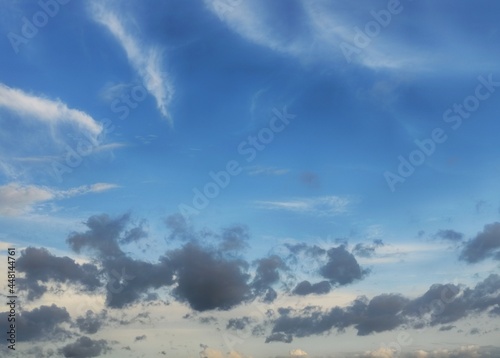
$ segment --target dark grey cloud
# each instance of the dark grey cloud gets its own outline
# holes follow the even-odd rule
[[[258,296],[265,293],[264,300],[266,302],[273,302],[277,295],[277,292],[270,286],[280,281],[280,275],[279,271],[288,269],[284,261],[278,255],[273,255],[268,257],[260,259],[255,262],[257,266],[255,277],[252,283],[252,287]]]
[[[296,244],[286,244],[284,245],[292,254],[297,255],[301,253],[303,253],[309,256],[313,257],[317,257],[321,256],[326,255],[327,251],[323,249],[316,245],[312,245],[312,246],[305,243],[300,243]]]
[[[478,329],[480,328],[472,328],[469,333],[469,334],[474,335],[479,334],[482,332]]]
[[[199,322],[203,324],[208,324],[210,325],[217,324],[218,321],[217,318],[212,316],[207,316],[209,317],[201,317],[199,318]]]
[[[99,315],[88,309],[84,316],[80,316],[76,318],[74,325],[83,333],[88,334],[93,334],[97,332],[101,328],[107,317],[107,311],[103,310]]]
[[[54,340],[66,338],[70,336],[70,332],[61,327],[61,324],[70,322],[70,316],[66,309],[53,304],[50,306],[43,305],[30,311],[19,311],[16,317],[17,340],[20,342],[27,341],[39,341],[49,339]],[[8,313],[3,311],[0,315],[1,322],[7,322]]]
[[[445,325],[441,327],[440,326],[439,331],[449,331],[456,327],[457,326],[451,325]]]
[[[495,314],[494,310],[500,306],[500,275],[492,274],[472,288],[463,289],[459,286],[451,284],[444,285],[440,284],[433,285],[421,296],[414,299],[409,299],[397,294],[382,294],[374,297],[370,300],[362,296],[358,298],[346,307],[335,307],[325,310],[315,306],[309,306],[300,310],[290,308],[282,308],[278,310],[278,316],[273,322],[273,328],[267,341],[275,341],[279,337],[303,337],[327,333],[333,330],[342,332],[349,327],[355,328],[358,335],[367,335],[377,332],[389,331],[401,327],[411,327],[416,328],[445,324],[449,326],[454,322],[466,317],[483,313]]]
[[[119,308],[132,304],[142,299],[146,300],[149,289],[158,289],[162,287],[172,285],[174,282],[173,276],[174,272],[172,265],[168,258],[162,256],[156,263],[152,263],[133,259],[126,256],[122,256],[114,258],[106,259],[102,263],[105,272],[107,276],[106,293],[106,303],[108,307]]]
[[[219,249],[224,252],[237,252],[242,250],[248,247],[248,242],[249,236],[248,229],[244,226],[236,225],[231,227],[224,229],[221,236],[221,241],[219,245]]]
[[[331,284],[327,281],[323,281],[316,283],[312,284],[308,281],[306,280],[301,282],[293,289],[292,293],[298,295],[321,294],[325,294],[329,293],[331,289]]]
[[[92,253],[96,253],[102,258],[108,258],[121,256],[125,255],[119,245],[136,241],[146,236],[141,224],[135,228],[127,229],[131,222],[131,217],[129,213],[113,218],[106,214],[95,215],[90,217],[84,224],[88,227],[88,231],[81,233],[74,232],[70,234],[66,240],[72,250],[79,253],[86,249]]]
[[[276,342],[290,343],[294,340],[293,339],[292,335],[283,333],[281,332],[275,332],[277,333],[273,333],[267,337],[265,343]]]
[[[114,308],[121,308],[134,303],[148,296],[150,290],[174,284],[172,266],[166,257],[162,257],[155,263],[134,259],[126,255],[122,250],[120,245],[140,240],[146,236],[142,222],[137,226],[132,225],[130,214],[121,215],[113,218],[105,214],[91,216],[85,223],[88,230],[82,233],[71,233],[66,241],[72,249],[78,253],[85,249],[92,253],[96,253],[103,269],[103,273],[106,284],[106,306]]]
[[[371,299],[368,305],[362,314],[357,317],[351,317],[358,322],[355,326],[358,332],[358,335],[362,336],[377,332],[381,332],[395,329],[405,322],[405,318],[403,315],[403,309],[410,300],[399,295],[393,294],[382,294]]]
[[[145,221],[141,221],[138,226],[132,228],[124,232],[123,236],[120,239],[120,244],[126,244],[134,242],[138,242],[143,239],[148,237],[148,233],[144,230]]]
[[[494,222],[494,223],[485,225],[483,231],[478,233],[475,237],[467,241],[460,255],[460,259],[469,263],[476,263],[491,257],[497,260],[500,260],[500,222]]]
[[[464,236],[462,233],[453,230],[447,229],[449,230],[440,230],[436,233],[435,237],[453,242],[459,242],[463,240]]]
[[[459,320],[467,315],[467,306],[465,301],[461,298],[456,296],[462,291],[459,286],[451,284],[444,285],[442,284],[434,284],[421,296],[411,301],[405,308],[405,313],[408,317],[417,318],[425,316],[430,316],[430,325],[446,324]]]
[[[228,319],[229,320],[226,326],[226,329],[241,330],[245,329],[247,326],[253,322],[253,318],[246,316],[245,317]]]
[[[146,335],[142,335],[140,336],[136,336],[134,340],[135,342],[140,341],[146,340],[147,338],[147,336]]]
[[[84,336],[78,338],[75,342],[68,344],[60,349],[60,353],[65,357],[78,358],[86,358],[97,357],[106,353],[111,350],[106,340],[92,340],[91,338]]]
[[[323,277],[329,280],[331,284],[346,285],[351,283],[357,280],[361,280],[368,272],[368,270],[363,270],[358,263],[353,254],[349,253],[344,245],[343,245],[329,249],[327,253],[328,257],[328,262],[320,268],[320,272]]]
[[[372,241],[372,243],[368,244],[364,243],[359,243],[355,245],[352,251],[353,254],[357,256],[362,257],[368,258],[373,257],[377,248],[384,246],[384,244],[382,240],[378,239]]]
[[[155,262],[148,262],[132,258],[121,250],[120,245],[137,241],[144,237],[143,223],[133,227],[129,214],[113,217],[103,214],[90,217],[85,223],[87,230],[82,232],[72,232],[66,241],[75,252],[87,251],[94,255],[96,265],[79,265],[69,258],[60,258],[50,254],[47,250],[30,248],[25,251],[20,259],[20,271],[26,272],[26,279],[21,279],[21,283],[28,290],[31,297],[40,297],[47,289],[39,284],[51,280],[81,285],[85,289],[90,290],[104,285],[106,289],[106,306],[113,308],[120,308],[145,300],[149,297],[155,297],[153,290],[176,284],[173,294],[179,301],[188,303],[194,310],[228,309],[245,301],[253,299],[257,294],[262,295],[264,300],[271,301],[278,295],[270,285],[280,280],[277,270],[284,266],[278,256],[259,260],[255,279],[250,284],[249,264],[238,256],[237,251],[244,247],[248,239],[248,231],[242,226],[235,226],[224,229],[219,236],[210,232],[186,233],[191,229],[182,217],[170,217],[169,225],[177,230],[175,236],[183,235],[190,240],[180,248],[167,252]],[[201,243],[204,237],[216,238],[219,242],[215,245]]]
[[[78,264],[72,259],[68,257],[57,257],[53,255],[45,248],[39,248],[29,247],[21,252],[21,255],[17,261],[17,270],[24,273],[26,277],[18,279],[19,289],[27,291],[27,296],[28,300],[36,299],[42,296],[47,290],[43,284],[52,281],[62,283],[66,283],[79,284],[84,291],[93,291],[102,285],[98,277],[100,272],[94,264]]]
[[[170,241],[176,240],[185,241],[191,241],[195,239],[196,235],[191,226],[187,221],[183,215],[177,213],[169,216],[165,219],[165,224],[170,231],[170,235],[166,238]]]
[[[227,310],[250,298],[250,288],[248,284],[249,276],[246,272],[248,265],[245,261],[237,259],[227,258],[219,252],[201,246],[195,243],[188,243],[180,249],[171,251],[167,255],[176,273],[178,286],[173,290],[176,298],[189,304],[191,308],[200,311],[215,309]]]

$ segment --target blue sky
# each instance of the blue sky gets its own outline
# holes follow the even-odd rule
[[[50,348],[59,356],[286,357],[472,357],[498,353],[500,222],[498,123],[500,91],[498,5],[495,1],[426,1],[248,0],[88,1],[68,0],[0,1],[0,45],[0,249],[17,248],[20,307],[17,349],[27,356],[50,356]],[[33,323],[33,317],[52,317],[46,325]],[[51,348],[42,346],[49,333]]]

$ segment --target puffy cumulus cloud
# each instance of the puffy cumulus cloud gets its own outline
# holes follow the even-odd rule
[[[71,322],[69,313],[64,309],[53,304],[50,306],[43,305],[30,311],[23,311],[18,313],[16,317],[17,340],[21,342],[26,341],[40,341],[49,339],[54,340],[64,339],[70,336],[72,334],[61,326],[63,323],[67,323]],[[8,312],[2,312],[0,315],[1,322],[7,322]]]
[[[281,332],[273,332],[267,337],[266,338],[265,343],[276,342],[291,343],[293,340],[293,336],[290,334],[285,333]]]
[[[403,309],[409,300],[399,295],[391,294],[383,294],[372,298],[361,316],[351,318],[358,322],[355,327],[358,331],[358,335],[367,335],[376,332],[388,331],[398,327],[406,321],[402,313]]]
[[[99,271],[95,265],[91,264],[79,264],[69,257],[57,257],[53,255],[45,248],[39,248],[29,247],[21,251],[21,255],[17,261],[17,267],[18,271],[24,273],[25,278],[17,278],[20,290],[26,290],[28,300],[33,300],[40,297],[46,292],[47,288],[43,284],[51,281],[61,283],[66,283],[77,284],[85,291],[94,291],[101,286],[101,282],[98,277]]]
[[[221,240],[219,245],[219,249],[224,252],[238,252],[248,247],[248,242],[249,236],[248,229],[244,226],[236,225],[231,227],[224,229],[221,235]]]
[[[108,311],[104,310],[99,314],[94,313],[92,310],[88,310],[84,316],[77,317],[74,323],[74,326],[78,327],[79,331],[86,334],[93,334],[97,332],[101,328],[107,317],[107,312]]]
[[[462,241],[464,236],[462,233],[449,229],[445,230],[439,230],[435,235],[436,238],[441,238],[439,239],[447,240],[453,242],[458,242]]]
[[[331,289],[331,284],[327,281],[323,281],[316,283],[312,284],[308,281],[306,280],[301,282],[293,289],[292,293],[298,295],[321,294],[325,294],[329,293]]]
[[[105,340],[92,340],[91,338],[84,336],[78,338],[75,342],[68,344],[60,349],[59,353],[65,357],[78,358],[86,358],[97,357],[101,355],[106,353],[111,350],[107,341]]]
[[[483,231],[478,233],[475,237],[466,242],[460,256],[460,259],[469,263],[476,263],[491,257],[495,258],[496,260],[500,260],[500,222],[495,222],[490,224],[485,225]]]
[[[378,332],[388,331],[407,326],[418,327],[452,323],[468,316],[483,313],[495,314],[495,309],[500,306],[500,275],[492,274],[472,288],[462,288],[452,284],[445,285],[437,284],[431,286],[427,292],[413,300],[397,294],[384,294],[378,295],[369,300],[364,296],[359,297],[346,307],[334,307],[326,310],[316,306],[308,306],[302,309],[284,308],[279,309],[277,318],[272,322],[272,330],[266,341],[270,342],[274,341],[291,342],[294,337],[304,337],[323,334],[335,330],[342,333],[348,326],[356,329],[358,335],[367,335]]]
[[[164,221],[166,226],[170,231],[170,235],[166,238],[170,241],[176,240],[185,241],[190,241],[196,239],[196,234],[193,229],[191,225],[189,225],[186,219],[183,215],[177,213],[167,216]]]
[[[225,329],[241,330],[245,329],[247,326],[253,322],[253,318],[246,316],[245,317],[237,318],[233,318],[229,319],[227,324]]]
[[[118,244],[128,241],[125,230],[130,221],[130,214],[126,214],[113,218],[106,214],[92,216],[84,223],[88,229],[85,233],[72,233],[66,240],[72,250],[79,253],[86,249],[90,250],[92,253],[96,253],[101,257],[106,258],[119,257],[125,255]]]
[[[369,352],[365,352],[362,356],[364,358],[392,358],[396,356],[397,352],[394,350],[390,348],[385,347],[381,347],[374,351]]]
[[[192,308],[198,311],[203,311],[213,309],[221,309],[226,310],[241,303],[250,297],[250,289],[248,282],[250,276],[246,272],[248,265],[244,260],[225,258],[220,252],[202,247],[195,243],[187,243],[183,248],[169,252],[168,255],[177,277],[176,281],[177,285],[174,290],[174,294],[179,300],[187,302]]]
[[[349,284],[357,280],[361,280],[368,272],[368,270],[363,270],[358,263],[353,254],[348,252],[345,246],[341,244],[341,246],[329,249],[327,253],[328,257],[328,262],[320,268],[320,272],[323,277],[328,279],[332,284],[345,285]]]
[[[153,263],[134,259],[127,256],[121,256],[119,257],[107,259],[102,261],[103,268],[106,276],[106,305],[113,308],[121,308],[134,303],[138,302],[142,299],[147,300],[150,289],[158,289],[162,287],[169,286],[174,283],[174,271],[170,262],[167,258],[161,257],[158,261]]]
[[[236,351],[231,351],[227,353],[225,353],[219,350],[209,347],[205,345],[200,345],[203,349],[200,353],[200,358],[244,358],[248,357]]]
[[[38,205],[48,201],[60,200],[80,195],[84,195],[90,193],[98,193],[118,187],[113,184],[103,183],[99,183],[72,188],[68,190],[57,190],[42,186],[30,185],[25,185],[15,182],[10,183],[0,186],[0,215],[5,216],[18,216],[29,213]]]
[[[291,291],[292,294],[300,295],[317,294],[327,294],[333,287],[347,285],[359,280],[363,280],[370,271],[361,267],[353,253],[365,250],[369,250],[368,246],[356,246],[352,253],[347,250],[347,244],[345,243],[339,246],[322,247],[305,243],[298,243],[296,244],[285,244],[284,247],[289,253],[284,255],[284,259],[291,271],[296,272],[302,271],[311,277],[319,275],[326,280],[311,284],[310,280],[304,280],[290,287],[296,286]],[[372,245],[376,246],[380,246],[384,244],[378,240]]]
[[[104,214],[90,217],[85,223],[87,230],[82,232],[72,232],[66,240],[72,250],[78,253],[89,252],[95,257],[99,270],[93,265],[79,265],[69,258],[57,258],[44,249],[29,249],[23,254],[27,257],[20,260],[20,269],[27,273],[24,287],[34,297],[40,297],[46,290],[39,282],[55,281],[81,285],[88,289],[106,285],[106,306],[114,308],[121,308],[139,301],[147,296],[151,290],[174,285],[173,294],[176,299],[187,304],[195,310],[202,311],[214,309],[226,310],[254,297],[261,289],[268,288],[277,280],[274,270],[281,265],[278,258],[263,259],[259,263],[255,280],[250,284],[249,264],[244,260],[234,255],[234,249],[241,247],[240,243],[247,240],[246,230],[236,226],[223,230],[221,234],[215,236],[220,242],[219,248],[201,244],[203,234],[193,233],[193,238],[178,249],[168,251],[155,262],[148,262],[132,258],[122,251],[121,245],[137,241],[147,236],[141,225],[132,227],[130,213],[114,217]],[[182,235],[189,227],[175,220],[176,235]],[[225,247],[225,251],[219,249],[221,245]]]
[[[255,290],[256,295],[261,295],[265,292],[264,301],[267,302],[272,302],[277,296],[277,294],[271,286],[273,284],[278,282],[280,278],[279,270],[286,270],[288,269],[284,261],[280,257],[273,255],[268,257],[260,259],[256,261],[257,267],[255,276],[253,281],[252,286]]]
[[[292,357],[308,357],[308,355],[304,350],[300,349],[294,349],[289,352],[289,356]]]

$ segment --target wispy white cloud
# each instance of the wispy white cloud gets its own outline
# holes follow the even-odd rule
[[[77,187],[66,190],[56,190],[44,186],[28,185],[23,185],[17,182],[13,182],[0,187],[0,215],[7,216],[19,216],[30,212],[36,205],[53,200],[61,200],[76,196],[84,195],[90,193],[100,193],[118,187],[118,185],[106,183],[99,183]]]
[[[303,198],[280,201],[255,201],[256,205],[260,208],[270,210],[283,210],[302,213],[321,215],[337,215],[348,212],[348,208],[352,201],[349,198],[336,196],[321,196],[323,197],[307,198]]]
[[[329,62],[343,65],[347,63],[340,45],[343,42],[353,43],[353,39],[356,34],[353,30],[353,26],[364,27],[367,17],[359,16],[361,7],[369,15],[374,5],[369,3],[351,5],[344,3],[339,5],[337,1],[310,1],[290,2],[285,14],[284,9],[278,10],[277,6],[270,6],[269,2],[260,0],[248,2],[244,1],[237,2],[232,6],[228,6],[226,0],[204,0],[206,7],[212,12],[232,30],[251,42],[294,57],[304,62]],[[352,61],[371,68],[400,68],[424,61],[426,57],[407,47],[404,42],[396,41],[394,37],[378,36],[372,43],[358,52]],[[398,51],[393,50],[398,47]]]
[[[50,126],[54,126],[58,124],[65,123],[76,126],[91,135],[94,139],[102,131],[102,126],[89,115],[82,111],[75,109],[68,108],[68,106],[59,100],[52,100],[27,93],[19,89],[12,88],[0,83],[0,107],[13,113],[25,120],[42,122]]]
[[[117,9],[111,5],[109,1],[93,1],[91,4],[91,11],[93,19],[107,28],[120,44],[123,48],[131,65],[137,72],[142,79],[146,88],[154,97],[156,101],[158,109],[164,118],[168,120],[171,125],[173,125],[173,121],[168,108],[173,96],[174,89],[170,79],[162,70],[163,59],[161,49],[158,47],[145,45],[143,40],[131,33],[132,32],[128,25],[122,20],[130,14],[124,15],[119,13]]]
[[[272,167],[256,166],[250,166],[245,168],[246,172],[247,171],[248,175],[254,176],[259,175],[266,175],[277,176],[284,175],[290,172],[290,169]]]
[[[80,110],[71,108],[59,99],[52,99],[7,86],[0,83],[0,173],[10,180],[17,180],[28,177],[39,168],[42,172],[46,172],[50,162],[56,160],[65,154],[67,147],[73,145],[72,142],[86,141],[89,146],[98,147],[103,126],[90,115]]]

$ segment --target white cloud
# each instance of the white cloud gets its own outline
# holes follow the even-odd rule
[[[280,28],[285,20],[286,15],[279,13],[265,1],[248,1],[204,0],[206,7],[212,12],[232,30],[244,38],[254,43],[297,58],[305,62],[326,62],[347,64],[340,45],[343,41],[352,45],[355,34],[353,27],[357,26],[363,29],[366,24],[366,17],[360,16],[364,13],[369,15],[374,6],[368,2],[361,4],[356,3],[351,8],[349,3],[332,1],[301,1],[293,13],[293,30]],[[381,32],[386,32],[374,38],[369,45],[352,56],[353,61],[371,68],[404,68],[422,61],[426,56],[420,56],[402,42],[390,37],[389,29],[383,28]]]
[[[14,182],[0,186],[0,215],[7,216],[18,216],[31,212],[35,206],[48,201],[59,200],[91,193],[97,193],[109,190],[119,186],[107,183],[98,183],[91,185],[87,185],[74,188],[67,190],[57,190],[42,186],[30,185],[24,185]]]
[[[338,215],[348,211],[348,207],[351,203],[350,199],[344,197],[334,196],[321,196],[323,197],[308,198],[304,198],[281,201],[256,201],[257,206],[264,209],[273,210],[284,210],[302,213],[305,213],[321,215]]]
[[[480,347],[472,345],[451,349],[427,350],[422,349],[412,352],[405,352],[400,354],[394,349],[386,347],[381,347],[377,350],[365,352],[362,356],[364,358],[392,358],[396,357],[409,358],[451,358],[455,357],[470,358],[475,358],[485,356],[492,356],[491,353],[497,353],[496,349],[491,350],[486,347]]]
[[[89,133],[94,139],[102,131],[102,126],[86,113],[79,110],[69,108],[59,100],[51,100],[26,93],[21,90],[12,88],[0,83],[0,107],[12,112],[18,115],[22,118],[34,121],[39,121],[51,126],[66,122],[66,123],[75,125],[83,131]]]
[[[383,347],[371,352],[366,352],[363,356],[363,358],[392,358],[396,356],[397,352],[393,349],[385,347]]]
[[[301,349],[294,349],[289,352],[290,357],[308,357],[308,354],[304,351]]]
[[[88,146],[99,147],[99,137],[103,130],[103,125],[83,111],[71,108],[59,99],[51,99],[0,84],[0,145],[0,173],[6,176],[10,180],[16,180],[25,179],[38,169],[46,173],[50,167],[50,163],[64,156],[68,146],[75,147],[74,143],[86,142]]]
[[[216,349],[204,346],[203,348],[204,348],[202,352],[200,352],[200,357],[207,358],[244,358],[247,357],[235,351],[231,351],[227,354],[225,354],[221,351]]]
[[[101,1],[95,1],[91,3],[92,17],[99,23],[105,26],[112,34],[124,49],[131,65],[137,72],[142,79],[146,88],[154,97],[156,101],[158,109],[162,115],[172,126],[173,122],[168,107],[171,101],[174,91],[173,85],[170,80],[161,69],[163,60],[161,51],[158,47],[144,45],[142,40],[134,36],[126,25],[122,20],[129,15],[121,16],[116,13]]]

